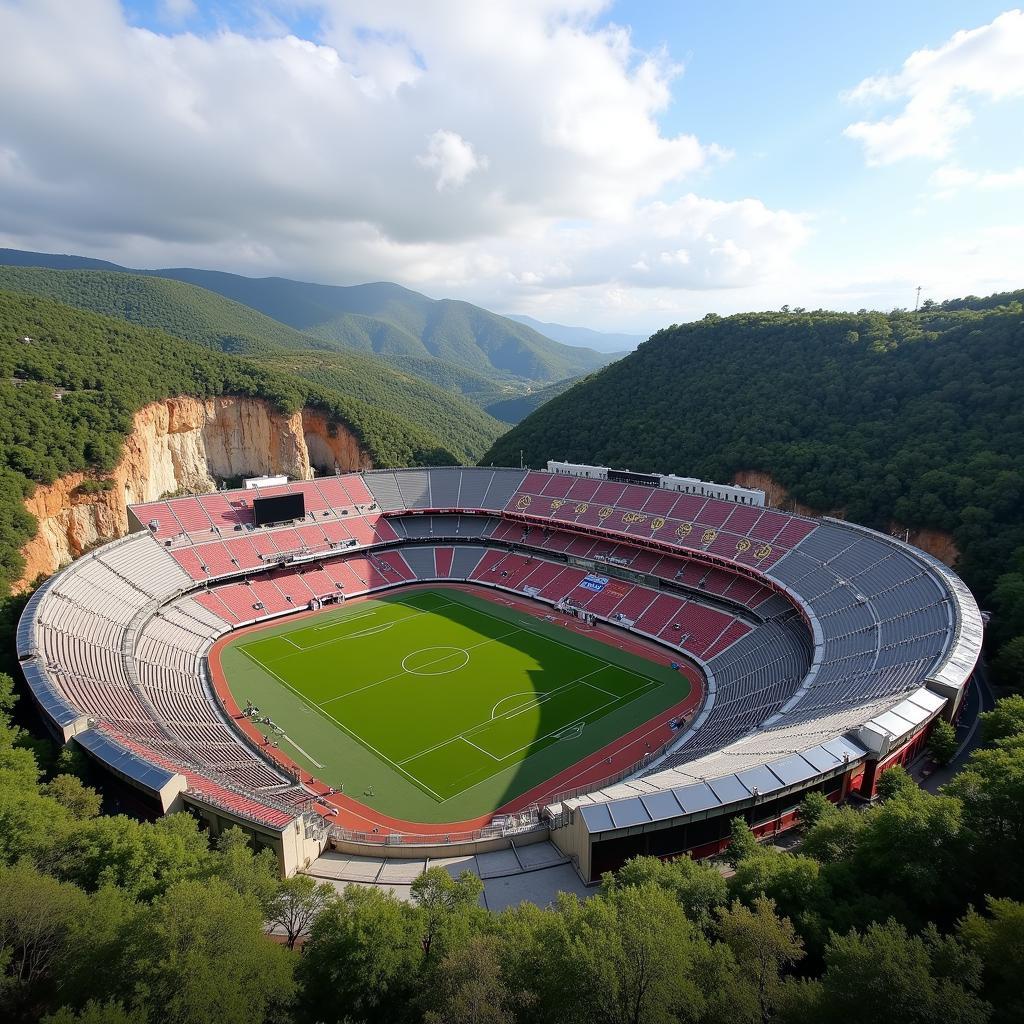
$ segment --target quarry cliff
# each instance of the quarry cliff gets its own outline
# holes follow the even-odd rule
[[[88,473],[70,473],[49,484],[37,486],[24,505],[39,522],[35,537],[24,546],[25,570],[15,589],[24,590],[41,575],[49,575],[93,546],[126,534],[128,527],[127,506],[178,492],[212,491],[220,480],[264,474],[284,474],[297,479],[310,479],[314,469],[329,473],[370,468],[372,462],[353,434],[341,426],[330,424],[323,413],[306,408],[286,416],[261,399],[222,397],[203,399],[175,397],[148,404],[135,414],[132,429],[125,441],[123,456],[112,472],[100,478]]]

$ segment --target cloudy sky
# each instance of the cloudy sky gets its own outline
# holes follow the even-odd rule
[[[0,0],[0,246],[93,255],[140,268],[187,265],[344,284],[390,279],[435,296],[462,297],[496,310],[604,329],[644,332],[706,313],[794,305],[885,309],[913,304],[915,288],[936,299],[1024,286],[1024,12],[981,0],[786,0],[633,0],[264,0]]]

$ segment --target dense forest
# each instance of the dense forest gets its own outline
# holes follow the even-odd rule
[[[66,305],[115,317],[214,349],[253,358],[271,370],[318,367],[319,382],[354,398],[395,411],[405,419],[436,436],[461,459],[475,461],[505,427],[455,393],[459,389],[442,382],[435,386],[413,370],[404,370],[372,355],[343,351],[278,322],[250,308],[196,286],[163,278],[94,271],[65,271],[0,266],[0,289],[44,296]],[[300,371],[302,376],[315,380],[310,373]]]
[[[0,265],[122,274],[186,283],[231,300],[308,336],[305,347],[326,347],[380,355],[399,362],[410,361],[405,368],[414,373],[412,360],[440,361],[496,380],[520,380],[546,383],[594,370],[614,357],[585,348],[558,343],[525,325],[462,301],[435,300],[399,285],[383,282],[345,287],[322,285],[279,278],[254,279],[227,273],[189,268],[137,271],[85,258],[0,249]]]
[[[805,799],[801,813],[806,837],[799,854],[758,845],[742,818],[734,822],[728,879],[714,864],[637,858],[584,902],[566,894],[546,910],[526,903],[493,915],[479,907],[482,882],[468,871],[456,878],[437,866],[413,882],[410,904],[371,888],[350,887],[342,893],[305,875],[280,881],[272,854],[252,851],[242,830],[230,830],[212,844],[193,817],[181,813],[150,823],[123,816],[100,816],[100,798],[89,786],[89,766],[69,748],[56,756],[11,724],[12,680],[0,675],[0,1016],[14,1024],[42,1019],[48,1024],[316,1024],[746,1024],[897,1020],[914,1024],[1016,1024],[1024,1012],[1018,969],[1024,957],[1024,827],[1024,698],[1009,698],[984,718],[986,745],[941,796],[923,793],[899,767],[882,777],[883,801],[866,811],[835,807],[817,793]]]
[[[662,330],[632,354],[548,402],[498,441],[482,461],[518,465],[520,449],[531,466],[552,458],[727,480],[740,470],[767,470],[795,499],[819,510],[835,510],[857,522],[885,530],[892,524],[949,531],[962,555],[956,567],[994,615],[991,634],[1000,645],[1024,634],[1024,321],[1019,293],[926,306],[919,313],[841,313],[800,310],[718,317]],[[1024,678],[1024,643],[1021,639],[998,664],[1008,682]]]
[[[339,390],[343,378],[321,384],[172,338],[168,334],[62,306],[46,299],[0,291],[0,593],[4,593],[21,572],[20,550],[36,528],[21,501],[36,482],[49,482],[71,471],[93,469],[101,476],[116,465],[134,413],[146,403],[181,393],[201,398],[227,394],[265,398],[284,413],[308,406],[320,409],[333,421],[350,429],[379,466],[451,463],[458,459],[440,437],[396,412],[419,384],[405,380],[400,388],[384,376],[375,400],[362,400]],[[463,424],[453,417],[444,430],[448,437],[468,436]]]

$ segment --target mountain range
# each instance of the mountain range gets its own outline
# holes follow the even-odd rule
[[[648,335],[596,331],[586,328],[541,321],[529,316],[518,314],[505,314],[507,318],[527,326],[548,338],[566,345],[584,347],[610,354],[618,358],[635,348],[646,339]]]
[[[460,300],[436,300],[396,284],[383,282],[349,286],[322,285],[277,277],[257,278],[194,268],[134,269],[86,257],[0,249],[0,265],[126,274],[184,282],[237,302],[307,336],[300,341],[292,337],[286,347],[353,350],[384,357],[395,366],[406,366],[412,374],[435,380],[446,375],[457,380],[459,371],[471,374],[472,390],[480,390],[474,375],[493,381],[547,383],[584,374],[609,363],[613,355],[558,342],[527,326]]]

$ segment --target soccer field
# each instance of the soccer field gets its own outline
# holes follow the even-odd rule
[[[486,813],[572,764],[687,696],[690,684],[684,675],[545,621],[452,588],[393,594],[239,637],[222,651],[222,664],[229,687],[240,705],[251,699],[278,724],[281,749],[326,782],[391,815],[417,821],[457,820]]]

